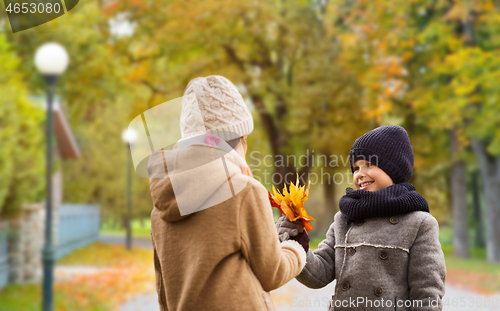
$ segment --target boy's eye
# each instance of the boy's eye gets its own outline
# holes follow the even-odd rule
[[[354,167],[354,169],[353,167],[354,171],[358,171],[359,169],[359,167]]]

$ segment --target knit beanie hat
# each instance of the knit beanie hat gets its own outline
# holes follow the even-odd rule
[[[202,134],[212,134],[217,136],[226,141],[238,138],[242,136],[250,134],[253,130],[253,119],[249,110],[245,102],[235,86],[227,79],[221,76],[209,76],[191,80],[186,89],[182,101],[181,124],[181,129],[182,139]]]
[[[359,159],[368,161],[382,169],[385,173],[389,175],[395,184],[408,182],[412,175],[414,160],[413,152],[410,140],[408,135],[404,128],[400,126],[382,126],[364,134],[355,141],[349,155],[351,170],[354,174],[353,165]]]

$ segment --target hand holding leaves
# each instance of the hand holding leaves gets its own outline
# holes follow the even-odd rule
[[[296,236],[304,231],[304,224],[300,221],[299,220],[292,222],[289,221],[286,216],[283,216],[278,219],[276,226],[280,242],[282,242]]]

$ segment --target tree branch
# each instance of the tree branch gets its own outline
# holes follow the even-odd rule
[[[140,63],[147,60],[151,60],[160,58],[164,56],[164,50],[161,48],[159,52],[155,54],[147,55],[136,58],[133,57],[130,53],[126,52],[125,53],[126,58],[129,60],[130,64],[135,64]]]
[[[236,54],[235,50],[230,46],[226,44],[224,45],[222,45],[222,47],[231,61],[238,66],[239,69],[243,72],[245,72],[245,68],[243,60],[240,59]]]
[[[265,131],[266,132],[273,156],[275,157],[280,154],[279,147],[278,143],[280,134],[279,129],[275,125],[274,121],[271,115],[265,106],[263,100],[261,96],[256,94],[250,94],[250,97],[253,103],[256,108],[259,115]]]
[[[166,91],[155,86],[150,82],[146,80],[142,79],[141,79],[137,81],[146,86],[150,89],[153,94],[167,94],[167,91]]]

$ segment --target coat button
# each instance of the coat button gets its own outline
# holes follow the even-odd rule
[[[375,293],[373,293],[377,296],[382,296],[383,292],[384,292],[383,288],[379,287],[375,290]]]
[[[360,226],[365,222],[362,220],[358,220],[354,222],[355,225]]]
[[[388,257],[388,253],[386,251],[382,250],[383,251],[380,251],[379,255],[382,260],[386,260]]]
[[[350,288],[350,284],[348,282],[344,282],[341,287],[342,290],[346,291]]]
[[[348,255],[353,256],[356,252],[355,248],[353,246],[352,248],[348,248]]]
[[[397,224],[398,222],[398,218],[394,216],[389,219],[389,220],[391,224]]]

